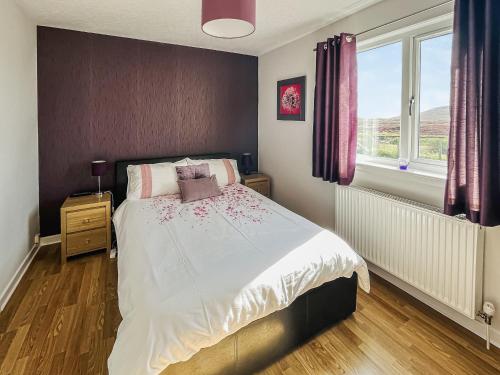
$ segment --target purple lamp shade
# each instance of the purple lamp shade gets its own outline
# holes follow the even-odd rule
[[[250,153],[243,153],[241,157],[241,166],[245,174],[248,175],[250,174],[252,166],[253,166],[252,154]]]
[[[256,17],[256,0],[202,0],[202,30],[207,34],[215,37],[224,38],[240,38],[251,34],[255,31]]]
[[[96,176],[100,177],[106,174],[107,170],[107,162],[103,160],[99,160],[97,161],[92,161],[91,165],[92,171],[92,176]]]

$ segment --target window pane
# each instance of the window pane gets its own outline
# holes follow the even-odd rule
[[[424,40],[420,44],[420,103],[419,126],[419,140],[418,154],[419,158],[435,160],[446,160],[447,156],[450,116],[449,112],[450,94],[452,33]]]
[[[402,42],[392,44],[358,53],[358,132],[357,153],[364,155],[397,159],[399,155],[401,116],[402,54]]]

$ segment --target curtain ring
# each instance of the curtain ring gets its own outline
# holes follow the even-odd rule
[[[324,47],[325,52],[327,49],[327,43],[325,43],[323,49]]]
[[[346,37],[346,41],[350,43],[352,41],[352,37],[353,36],[349,35],[347,36]]]

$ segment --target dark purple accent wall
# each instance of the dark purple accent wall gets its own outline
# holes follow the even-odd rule
[[[195,48],[43,27],[38,27],[38,108],[40,225],[42,236],[60,233],[59,209],[66,196],[73,192],[97,189],[97,180],[91,176],[91,160],[103,159],[113,164],[116,160],[220,152],[240,153],[249,152],[257,156],[258,61],[256,57]],[[103,178],[103,188],[112,188],[114,170]]]

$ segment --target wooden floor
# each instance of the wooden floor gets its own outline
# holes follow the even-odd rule
[[[105,254],[88,255],[69,261],[63,268],[59,264],[58,257],[59,245],[52,245],[41,250],[0,317],[0,374],[105,374],[107,357],[111,351],[120,317],[117,305],[116,282],[117,277],[116,262],[106,258]],[[491,374],[500,374],[500,350],[495,348],[489,352],[484,349],[484,342],[475,336],[376,277],[372,277],[372,292],[368,295],[360,291],[357,312],[350,318],[323,333],[263,371],[263,374]]]

